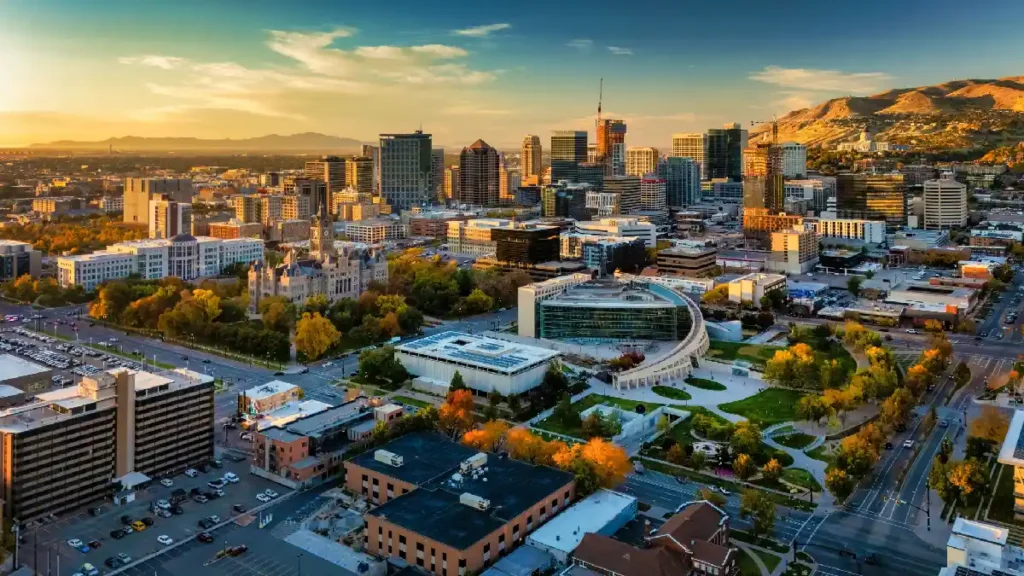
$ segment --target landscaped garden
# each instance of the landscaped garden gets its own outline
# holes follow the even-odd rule
[[[712,340],[707,356],[714,359],[731,362],[737,360],[748,361],[755,369],[763,370],[767,360],[773,356],[778,347],[748,344],[743,343]]]
[[[635,412],[638,406],[643,405],[646,413],[650,412],[663,405],[656,403],[637,401],[595,394],[591,394],[570,405],[562,407],[556,406],[551,416],[533,425],[534,428],[545,430],[577,438],[584,438],[583,425],[578,415],[589,408],[601,404],[615,407],[628,412]],[[567,410],[575,413],[575,419],[565,412]]]
[[[764,427],[783,422],[798,420],[796,413],[797,403],[807,393],[794,390],[779,388],[768,388],[752,396],[733,402],[719,405],[719,408],[723,411],[741,416]]]
[[[785,468],[782,473],[781,480],[785,480],[789,484],[816,492],[821,492],[822,488],[810,472],[806,470],[797,468]],[[787,492],[791,489],[781,481],[771,481],[764,478],[761,478],[753,481],[754,484],[781,491]]]
[[[666,386],[653,386],[652,391],[656,394],[666,398],[685,401],[689,400],[693,397],[683,390]]]
[[[805,451],[805,454],[814,459],[830,464],[832,463],[834,457],[831,450],[826,444],[823,444],[811,450]]]
[[[724,385],[712,380],[690,376],[685,380],[686,384],[701,389],[715,391],[723,391],[728,388]]]
[[[813,442],[816,437],[814,436],[797,432],[795,433],[780,436],[776,436],[772,439],[779,444],[794,449],[801,450]]]

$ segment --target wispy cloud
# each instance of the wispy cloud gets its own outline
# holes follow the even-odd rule
[[[607,49],[614,55],[618,55],[629,56],[633,55],[633,51],[631,49],[622,47],[614,46],[607,46]]]
[[[881,90],[893,77],[888,74],[880,72],[852,73],[846,73],[836,70],[829,70],[794,68],[784,68],[777,66],[767,66],[762,70],[750,75],[749,79],[779,86],[800,90],[837,92],[849,94],[868,94]]]
[[[171,105],[158,106],[137,112],[143,118],[160,118],[202,108],[240,111],[260,116],[284,118],[304,118],[299,112],[287,109],[281,104],[282,96],[295,92],[354,93],[381,93],[398,84],[412,84],[424,86],[468,86],[486,83],[496,79],[497,71],[476,70],[457,60],[470,55],[462,47],[439,44],[430,44],[411,46],[360,46],[348,49],[333,47],[335,41],[356,34],[352,28],[336,28],[326,32],[281,31],[271,30],[266,45],[268,49],[293,61],[293,65],[268,68],[253,68],[234,62],[198,62],[170,55],[127,56],[117,59],[121,64],[152,67],[165,70],[172,80],[147,84],[147,89],[153,94],[178,100]]]
[[[773,107],[778,108],[786,112],[796,110],[812,107],[816,102],[813,93],[803,92],[784,92],[781,99],[773,103]]]
[[[497,23],[493,24],[483,25],[462,29],[452,31],[456,35],[472,37],[485,37],[490,35],[491,33],[511,28],[511,24],[507,23]]]
[[[166,70],[171,70],[185,63],[186,59],[177,57],[156,55],[141,55],[143,56],[123,57],[118,59],[119,63],[124,64],[134,64],[159,68]]]
[[[581,52],[587,52],[591,50],[593,46],[593,41],[589,39],[573,39],[566,43],[566,47],[567,46]]]

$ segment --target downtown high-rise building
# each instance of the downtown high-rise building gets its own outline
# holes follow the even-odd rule
[[[781,146],[764,143],[760,143],[746,150],[744,159],[745,165],[745,172],[742,177],[744,184],[744,208],[762,208],[774,213],[782,211],[784,204],[784,179],[782,169],[782,150]]]
[[[601,193],[615,195],[617,207],[613,215],[624,214],[632,214],[642,208],[641,199],[641,178],[634,176],[612,176],[605,178],[603,192]]]
[[[606,164],[606,175],[624,175],[626,158],[625,139],[627,128],[626,124],[621,120],[609,119],[603,119],[596,122],[597,161]]]
[[[890,233],[907,225],[907,197],[903,174],[844,173],[836,176],[836,210],[839,218],[852,218],[868,220],[884,220]]]
[[[499,202],[504,204],[515,203],[516,199],[516,195],[522,183],[520,170],[515,168],[510,168],[502,161],[499,170]]]
[[[542,158],[542,147],[540,137],[536,135],[526,135],[523,140],[521,154],[521,164],[520,168],[522,181],[534,185],[539,184],[543,175]]]
[[[430,196],[430,189],[432,157],[432,142],[431,135],[418,130],[410,134],[380,134],[379,182],[380,196],[396,210],[401,211],[430,202],[435,198]]]
[[[666,185],[666,202],[669,207],[678,208],[700,203],[701,192],[700,171],[699,164],[694,160],[690,158],[670,156],[659,166],[659,175],[665,179]]]
[[[671,157],[689,158],[696,162],[700,168],[703,179],[707,179],[704,169],[707,143],[707,138],[705,134],[699,133],[675,133],[672,137]]]
[[[187,179],[144,178],[129,177],[124,180],[124,194],[123,223],[148,224],[150,217],[150,201],[165,195],[169,196],[172,200],[183,203],[191,203],[194,193],[193,180]]]
[[[588,135],[586,131],[564,130],[557,130],[552,132],[551,141],[551,182],[555,183],[561,180],[577,181],[578,177],[578,166],[587,161],[587,143]]]
[[[640,211],[663,212],[667,209],[666,196],[666,183],[665,179],[653,174],[649,174],[640,178]]]
[[[727,178],[733,181],[742,181],[744,174],[743,154],[748,145],[748,131],[741,128],[738,123],[725,124],[722,129],[708,129],[705,158],[706,161],[703,172],[706,179]]]
[[[459,190],[456,199],[459,203],[480,206],[492,206],[498,204],[500,191],[499,152],[482,140],[478,140],[462,150],[460,157],[459,183]]]
[[[363,193],[371,193],[374,191],[373,180],[373,161],[371,157],[361,156],[355,156],[346,159],[346,187],[351,188]]]
[[[446,168],[444,172],[444,181],[443,185],[442,196],[439,200],[442,204],[447,203],[447,201],[453,201],[458,198],[459,194],[460,176],[460,169],[458,165],[453,165]]]
[[[169,195],[163,195],[158,199],[151,200],[149,204],[149,237],[155,239],[169,239],[181,234],[190,234],[192,221],[192,203],[174,201]]]
[[[439,198],[442,193],[444,178],[444,148],[433,148],[431,152],[431,179],[429,187],[431,200]]]
[[[605,169],[605,165],[597,162],[586,162],[579,165],[577,181],[580,183],[590,184],[593,190],[601,190],[606,176]]]
[[[656,173],[659,157],[659,153],[656,148],[646,147],[632,147],[627,149],[626,154],[626,167],[625,174],[638,176],[642,177],[647,175]]]
[[[379,186],[380,166],[379,164],[380,158],[379,154],[380,150],[379,146],[364,144],[361,147],[360,156],[370,158],[372,167],[372,189],[375,193],[379,191]]]
[[[346,160],[342,158],[334,156],[326,156],[317,161],[309,161],[305,163],[304,177],[321,180],[327,184],[328,195],[344,190],[347,186],[346,179]]]

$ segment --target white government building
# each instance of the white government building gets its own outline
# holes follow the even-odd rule
[[[521,394],[541,384],[550,362],[558,357],[559,353],[549,349],[454,331],[448,331],[410,341],[395,347],[395,355],[408,372],[416,376],[414,387],[445,394],[456,371],[460,373],[467,387],[480,392],[497,391],[504,395]]]
[[[138,274],[142,279],[153,280],[174,276],[186,281],[220,275],[227,266],[236,263],[248,263],[264,260],[264,243],[262,239],[246,238],[227,239],[181,234],[169,239],[155,239],[132,241],[114,244],[104,250],[82,255],[60,257],[57,261],[59,284],[63,287],[81,285],[87,290],[92,290],[105,281],[125,278],[132,274]]]

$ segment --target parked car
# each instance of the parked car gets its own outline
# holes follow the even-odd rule
[[[170,537],[166,535],[159,535],[157,541],[161,544],[167,546],[173,544],[174,540]]]
[[[197,535],[197,540],[204,543],[212,543],[214,539],[212,535],[206,532],[203,532]]]
[[[211,522],[209,518],[204,518],[198,521],[198,525],[205,530],[210,528],[216,524],[213,522]]]
[[[266,503],[271,501],[271,498],[266,495],[267,494],[260,493],[256,495],[257,500],[261,502],[262,503]]]
[[[156,507],[160,509],[166,510],[170,508],[171,505],[169,501],[165,500],[160,500],[156,502]]]
[[[134,531],[139,532],[146,531],[147,525],[141,521],[136,521],[131,524],[131,527]]]
[[[232,546],[227,549],[227,554],[230,556],[238,556],[246,552],[248,549],[247,545],[243,544],[242,545]]]
[[[109,533],[110,537],[116,540],[120,540],[122,538],[126,535],[123,530],[114,530]]]
[[[92,540],[87,543],[87,545],[92,549],[98,549],[102,547],[102,542],[101,542],[97,540]]]
[[[193,497],[194,501],[198,503],[203,504],[207,503],[210,500],[204,495],[200,494],[200,495]]]
[[[124,515],[120,517],[120,522],[124,525],[129,525],[133,523],[134,521],[131,517],[127,515]]]
[[[148,516],[142,518],[141,521],[146,527],[152,526],[155,522],[153,518]]]
[[[96,567],[89,563],[84,563],[81,568],[80,572],[86,576],[99,576],[100,572]]]
[[[118,568],[121,564],[119,560],[115,557],[108,557],[105,561],[105,565],[110,568],[114,569]]]
[[[190,468],[190,469],[185,470],[184,473],[187,477],[194,478],[198,476],[198,471]]]
[[[230,483],[235,483],[239,482],[239,478],[236,474],[232,472],[228,472],[223,476],[223,481]]]
[[[214,489],[218,489],[223,488],[225,484],[224,480],[220,479],[216,479],[208,482],[208,486]]]
[[[164,486],[165,487],[170,487],[174,485],[173,480],[172,480],[168,478],[165,478],[160,480],[160,484]]]
[[[155,513],[158,517],[165,518],[170,518],[172,515],[170,511],[165,509],[160,509],[155,512]]]
[[[99,515],[104,511],[104,507],[96,506],[98,507],[93,507],[88,510],[89,515],[94,516],[94,517]]]
[[[272,499],[276,498],[280,495],[277,492],[272,489],[267,489],[264,491],[264,495],[265,494]]]
[[[247,509],[244,505],[240,504],[234,504],[232,508],[234,512],[241,513],[245,513]]]
[[[128,554],[124,553],[119,553],[117,556],[120,561],[124,564],[126,564],[131,563],[132,559]]]
[[[180,506],[178,505],[174,505],[170,510],[170,512],[174,515],[180,515],[184,513],[184,509]]]

